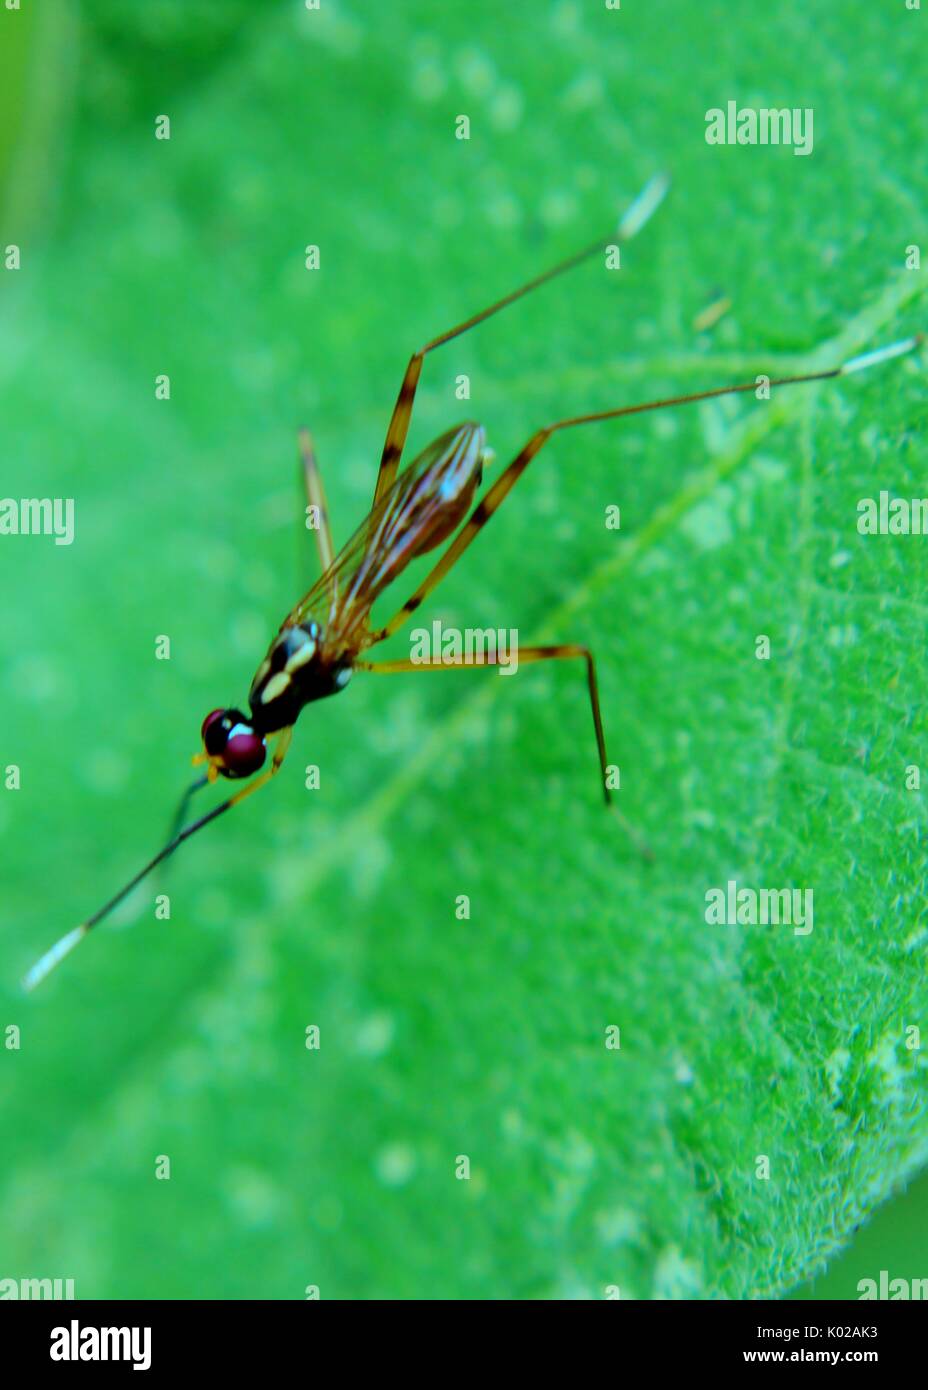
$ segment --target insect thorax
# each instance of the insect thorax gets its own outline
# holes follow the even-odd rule
[[[255,729],[264,734],[292,725],[305,704],[333,694],[344,688],[350,678],[351,666],[326,652],[323,631],[317,622],[309,621],[300,625],[284,628],[275,638],[255,676],[248,696]]]

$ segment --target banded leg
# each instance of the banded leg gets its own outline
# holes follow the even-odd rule
[[[521,647],[517,650],[519,665],[552,660],[583,659],[586,664],[589,696],[601,773],[601,786],[606,806],[614,813],[638,851],[647,859],[653,859],[652,852],[617,807],[608,784],[608,760],[594,657],[590,649],[578,643]],[[405,658],[377,663],[359,661],[355,668],[379,674],[393,674],[443,670],[468,670],[474,668],[458,664],[450,665],[438,662],[424,663]],[[483,664],[489,666],[500,666],[498,659],[488,658]]]
[[[107,902],[90,917],[66,934],[37,961],[25,976],[23,983],[25,989],[32,990],[87,936],[91,929],[107,916],[147,875],[172,854],[184,841],[268,783],[278,772],[285,758],[292,736],[292,726],[280,731],[271,764],[262,774],[186,828],[173,835],[166,845]],[[201,784],[199,780],[191,790],[198,790]]]
[[[309,519],[309,507],[317,510],[319,521],[318,527],[308,528],[314,530],[320,565],[323,575],[329,570],[334,558],[334,549],[331,536],[328,510],[322,478],[316,458],[313,440],[308,430],[304,428],[299,433],[298,442],[307,502],[307,523]]]
[[[628,208],[615,229],[575,254],[567,258],[461,323],[430,341],[410,358],[386,435],[374,497],[374,507],[394,481],[407,436],[416,392],[425,356],[430,352],[459,336],[544,284],[578,265],[611,243],[628,241],[644,226],[665,196],[669,183],[665,175],[653,177]]]
[[[469,519],[413,594],[385,626],[371,633],[368,646],[390,637],[421,604],[453,566],[503,501],[537,453],[557,431],[674,406],[685,405],[725,395],[756,391],[757,380],[564,419],[537,431],[489,489],[473,510]],[[768,388],[821,381],[857,372],[912,351],[924,341],[922,334],[913,337],[852,359],[833,369],[769,380]]]

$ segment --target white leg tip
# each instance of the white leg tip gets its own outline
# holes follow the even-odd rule
[[[845,375],[865,370],[884,362],[906,354],[916,349],[924,340],[920,333],[909,338],[869,352],[854,358],[843,364],[840,370],[840,374]]]
[[[26,991],[31,991],[73,950],[86,934],[86,929],[82,924],[65,935],[48,950],[31,968],[23,979],[23,986]]]
[[[652,216],[665,197],[670,186],[670,178],[666,173],[660,173],[651,178],[622,216],[617,229],[617,235],[624,240],[628,240],[636,235]]]

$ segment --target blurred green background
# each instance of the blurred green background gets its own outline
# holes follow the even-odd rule
[[[106,898],[160,842],[208,709],[242,701],[268,639],[314,573],[296,474],[295,430],[312,425],[339,542],[369,505],[382,438],[407,357],[422,342],[596,234],[657,168],[673,173],[673,194],[612,275],[593,265],[428,359],[410,440],[414,451],[459,418],[480,418],[501,459],[555,416],[822,364],[925,327],[924,272],[904,272],[905,247],[925,243],[924,15],[893,2],[685,3],[389,4],[167,0],[31,4],[0,13],[0,245],[21,247],[22,269],[0,272],[3,495],[75,497],[76,543],[3,537],[2,765],[22,768],[22,790],[1,792],[0,1022],[21,1029],[21,1048],[1,1051],[0,1277],[74,1277],[79,1297],[301,1298],[311,1284],[325,1297],[638,1297],[855,1296],[859,1277],[925,1277],[926,1180],[861,1223],[916,1176],[928,1157],[925,1068],[903,1030],[925,1025],[925,803],[904,785],[904,767],[924,762],[924,554],[919,537],[858,537],[857,498],[925,490],[923,361],[758,403],[740,398],[564,435],[552,444],[424,613],[448,624],[517,627],[523,640],[584,640],[598,653],[611,755],[622,767],[622,806],[657,855],[644,865],[602,811],[581,673],[527,668],[512,682],[481,672],[354,683],[343,698],[306,711],[279,782],[200,838],[28,1001],[15,983],[39,951]],[[703,894],[731,877],[758,886],[814,886],[814,934],[706,926]],[[815,109],[815,151],[705,144],[705,111],[728,101]],[[732,310],[708,333],[693,320],[720,293]],[[154,922],[154,892],[171,893],[171,921]],[[754,660],[756,634],[771,635],[772,661]],[[305,790],[306,765],[320,765],[322,789]],[[154,399],[158,374],[171,375],[171,400]],[[171,661],[154,660],[158,635],[171,636]],[[306,245],[321,247],[321,270],[305,270]],[[618,502],[622,533],[602,524]]]

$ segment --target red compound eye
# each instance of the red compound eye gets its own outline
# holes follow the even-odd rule
[[[208,732],[213,725],[223,717],[227,713],[234,713],[231,711],[227,711],[220,709],[215,709],[206,716],[201,727],[201,737],[205,745],[207,744]]]
[[[250,776],[261,767],[265,760],[266,752],[264,738],[256,733],[252,725],[241,711],[235,709],[213,710],[203,721],[201,732],[206,751],[224,776],[235,778]]]
[[[232,777],[248,777],[259,769],[265,761],[266,753],[264,739],[249,726],[241,723],[234,726],[229,736],[223,756],[225,775]]]

